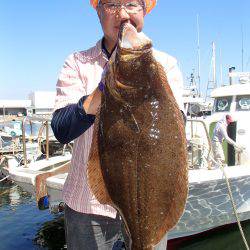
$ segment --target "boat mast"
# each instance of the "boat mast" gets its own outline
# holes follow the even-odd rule
[[[199,23],[199,16],[197,13],[197,45],[198,61],[198,78],[197,76],[198,80],[198,94],[200,97],[201,89],[200,90],[201,85],[200,87],[201,81],[201,75],[200,60],[200,38]]]
[[[212,80],[208,80],[206,92],[205,101],[207,100],[209,93],[210,95],[210,90],[216,88],[217,88],[216,77],[216,51],[215,44],[216,43],[212,42],[212,57],[211,61],[212,71]],[[210,72],[211,74],[211,71]]]

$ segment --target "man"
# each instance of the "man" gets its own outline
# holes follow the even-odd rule
[[[212,143],[212,147],[214,158],[214,159],[218,164],[222,164],[225,163],[225,158],[222,145],[223,141],[224,140],[228,141],[226,142],[234,146],[235,150],[240,151],[244,150],[244,148],[237,144],[236,143],[236,142],[229,137],[227,133],[227,126],[231,123],[233,122],[232,116],[230,115],[225,115],[221,120],[217,122],[213,132]],[[219,165],[215,166],[217,164],[213,164],[216,168]]]
[[[60,73],[57,85],[57,94],[55,108],[52,121],[52,127],[55,135],[58,140],[63,143],[67,143],[74,139],[74,146],[71,163],[71,167],[63,189],[63,198],[66,204],[65,213],[65,224],[67,245],[68,249],[88,249],[92,250],[99,249],[104,250],[117,249],[117,239],[121,238],[121,223],[115,209],[107,205],[103,205],[98,202],[88,186],[86,171],[89,153],[92,140],[93,125],[96,113],[101,101],[101,85],[98,85],[102,78],[103,70],[116,46],[119,30],[121,23],[126,22],[131,23],[139,32],[143,29],[144,17],[156,5],[156,0],[99,0],[90,0],[91,4],[96,10],[103,30],[104,36],[95,46],[85,51],[78,52],[69,56],[64,65]],[[168,80],[179,106],[183,111],[182,96],[183,84],[182,77],[177,65],[177,61],[172,57],[164,53],[154,50],[155,56],[164,67],[168,76]],[[166,249],[166,245],[157,249]]]

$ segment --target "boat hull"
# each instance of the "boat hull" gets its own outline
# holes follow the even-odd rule
[[[220,169],[212,170],[189,170],[189,177],[190,182],[189,187],[189,194],[184,213],[179,222],[169,233],[168,238],[171,239],[197,234],[223,225],[231,224],[236,222],[236,218],[234,214],[232,204],[228,192],[226,181],[221,170]],[[250,219],[250,166],[234,166],[225,168],[225,171],[229,179],[232,192],[238,215],[241,221]]]

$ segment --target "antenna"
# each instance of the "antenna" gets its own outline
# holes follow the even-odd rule
[[[242,73],[244,70],[244,48],[243,35],[243,27],[241,24],[242,41]]]
[[[201,91],[200,87],[202,86],[200,86],[201,82],[201,75],[200,60],[200,38],[199,23],[199,16],[197,13],[197,45],[198,61],[198,91],[200,96]]]

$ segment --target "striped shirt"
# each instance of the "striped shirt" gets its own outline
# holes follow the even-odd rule
[[[88,184],[86,172],[87,170],[87,165],[92,139],[94,116],[85,114],[82,106],[85,96],[93,92],[100,82],[103,69],[108,60],[107,56],[102,49],[102,44],[100,39],[95,46],[85,51],[77,52],[72,54],[67,58],[59,75],[57,86],[57,91],[54,116],[56,117],[56,113],[61,109],[67,107],[54,121],[54,128],[58,135],[62,134],[65,139],[65,143],[75,138],[70,169],[63,189],[63,198],[66,204],[75,211],[91,214],[97,214],[110,217],[115,218],[116,214],[115,209],[107,205],[100,204],[92,193]],[[183,83],[182,76],[177,65],[176,59],[162,52],[154,50],[155,57],[165,68],[172,91],[181,110],[183,110],[182,94],[183,88]],[[68,125],[66,130],[61,129],[66,121]]]
[[[83,104],[85,100],[88,96],[83,96],[78,102],[77,104],[70,104],[62,108],[58,109],[53,113],[53,117],[51,122],[51,126],[55,136],[58,141],[63,144],[66,144],[70,142],[78,137],[82,134],[93,124],[95,119],[95,115],[87,114],[83,108]]]

